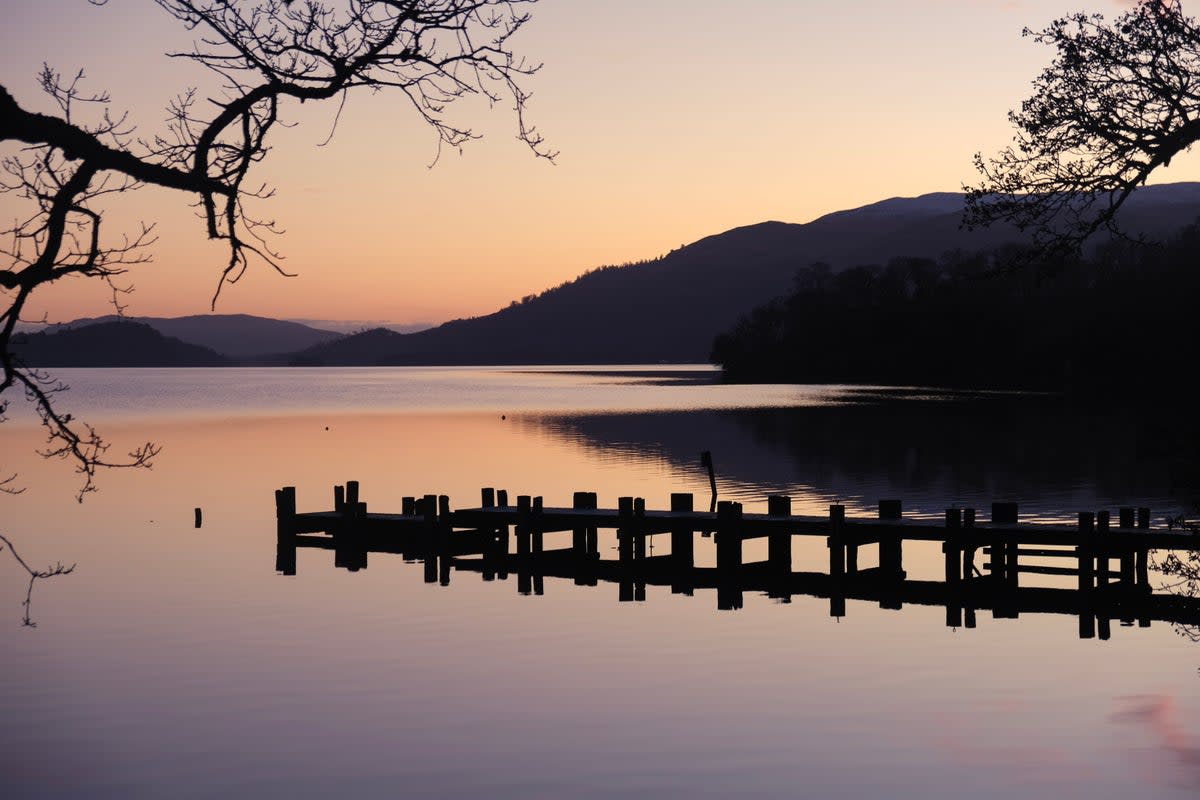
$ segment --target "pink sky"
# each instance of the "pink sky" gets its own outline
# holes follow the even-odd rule
[[[283,113],[299,126],[279,133],[259,175],[278,192],[261,210],[288,231],[277,243],[296,279],[258,268],[224,293],[216,311],[294,318],[415,322],[484,314],[601,265],[651,258],[713,233],[770,219],[798,222],[889,197],[953,190],[974,179],[970,156],[1002,147],[1010,137],[1006,116],[1051,54],[1019,33],[1074,10],[1120,13],[1119,0],[862,0],[852,3],[751,0],[736,5],[708,0],[543,0],[513,46],[546,67],[533,81],[530,115],[561,155],[556,166],[534,158],[514,138],[514,122],[506,108],[463,107],[461,118],[487,136],[429,169],[436,143],[397,96],[352,96],[332,142],[324,148],[335,106],[294,106]],[[128,109],[143,135],[158,129],[171,95],[206,78],[190,63],[162,58],[165,50],[187,46],[191,37],[146,0],[114,0],[99,9],[82,0],[46,0],[36,3],[7,2],[0,40],[0,81],[27,107],[41,106],[34,78],[43,60],[66,72],[84,67],[92,86],[110,91],[115,109]],[[129,314],[172,316],[208,312],[223,253],[205,240],[185,195],[153,188],[122,199],[108,224],[155,221],[160,235],[154,262],[133,271]],[[28,315],[61,320],[110,312],[105,290],[79,279],[39,292]],[[1200,161],[1187,156],[1157,177],[1160,181],[1200,180]],[[0,214],[11,220],[22,209],[0,197]]]

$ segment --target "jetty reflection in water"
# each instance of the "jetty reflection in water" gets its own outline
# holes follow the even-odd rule
[[[936,517],[949,505],[984,507],[997,498],[1021,503],[1023,518],[1040,521],[1073,522],[1077,510],[1144,504],[1165,515],[1188,510],[1198,484],[1194,446],[1197,441],[1195,421],[1159,415],[1077,408],[1056,397],[992,393],[925,393],[919,390],[853,391],[836,402],[792,408],[713,409],[678,412],[547,415],[525,418],[522,422],[593,450],[600,459],[663,458],[680,474],[698,473],[700,451],[712,451],[722,498],[753,503],[772,493],[789,494],[807,513],[823,513],[828,503],[844,502],[852,512],[869,513],[879,497],[904,497],[907,514]]]

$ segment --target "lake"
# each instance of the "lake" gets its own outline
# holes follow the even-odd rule
[[[1158,521],[1187,507],[1189,464],[1163,420],[1074,408],[1054,398],[1003,394],[968,395],[921,388],[719,385],[708,367],[137,370],[61,370],[72,389],[62,405],[96,425],[120,454],[150,439],[164,447],[152,470],[101,473],[98,492],[76,504],[71,465],[32,456],[41,434],[18,398],[0,433],[0,472],[18,472],[24,494],[0,497],[0,529],[32,567],[77,563],[75,573],[36,583],[30,613],[37,628],[21,626],[27,578],[6,552],[0,562],[0,797],[100,797],[485,798],[731,797],[941,798],[1084,797],[1194,798],[1200,787],[1200,646],[1166,624],[1113,627],[1111,640],[1079,639],[1075,617],[1042,613],[1001,620],[981,611],[976,629],[947,628],[942,608],[907,605],[900,612],[851,599],[843,617],[830,617],[829,600],[795,595],[788,604],[750,593],[737,611],[719,611],[714,591],[684,596],[651,585],[643,602],[618,602],[618,588],[547,578],[541,596],[519,594],[515,577],[488,582],[462,571],[445,586],[424,583],[422,564],[375,553],[363,572],[335,569],[330,551],[300,550],[295,577],[275,574],[274,489],[295,485],[301,511],[332,508],[332,485],[358,479],[372,510],[399,510],[402,496],[445,493],[455,507],[478,506],[481,486],[544,497],[547,505],[569,505],[573,491],[597,491],[602,507],[628,495],[666,509],[671,492],[693,492],[706,508],[710,486],[699,453],[712,452],[720,497],[764,512],[768,494],[790,494],[795,513],[821,514],[841,502],[850,516],[873,515],[879,499],[902,498],[906,516],[937,518],[949,506],[988,508],[994,500],[1019,501],[1023,520],[1073,521],[1078,511],[1148,505]],[[939,576],[941,553],[906,547],[905,566],[915,576]],[[797,542],[792,553],[797,568],[821,564],[823,547]]]

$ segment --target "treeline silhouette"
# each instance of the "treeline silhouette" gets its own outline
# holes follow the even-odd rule
[[[896,258],[883,265],[860,266],[837,272],[820,262],[796,271],[791,294],[754,309],[714,341],[711,357],[731,382],[826,382],[1049,390],[1075,394],[1118,395],[1152,392],[1156,401],[1173,392],[1191,369],[1196,333],[1193,308],[1200,291],[1200,230],[1194,224],[1163,245],[1117,239],[1086,258],[1039,259],[1015,246],[974,253],[953,251],[938,259]]]

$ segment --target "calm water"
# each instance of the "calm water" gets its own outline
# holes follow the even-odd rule
[[[6,552],[0,557],[0,797],[1100,797],[1191,798],[1200,788],[1200,648],[1165,625],[1114,628],[1111,641],[1079,640],[1073,617],[1044,615],[998,620],[983,612],[975,630],[947,629],[942,609],[910,606],[898,612],[851,600],[844,618],[830,618],[828,601],[798,596],[788,605],[748,594],[742,610],[718,612],[712,592],[686,597],[650,587],[645,603],[618,603],[616,586],[581,587],[547,578],[544,596],[520,596],[515,584],[458,572],[447,587],[424,584],[421,565],[377,554],[363,573],[335,569],[329,552],[301,550],[296,577],[275,575],[272,489],[295,484],[301,511],[328,508],[333,484],[357,478],[373,510],[398,509],[401,495],[448,494],[457,507],[475,504],[482,485],[544,496],[548,505],[568,504],[573,490],[597,491],[604,506],[627,494],[664,508],[672,491],[709,492],[698,453],[713,452],[721,496],[763,511],[768,493],[787,492],[801,512],[821,513],[831,501],[865,514],[883,497],[902,497],[907,513],[935,515],[951,503],[986,508],[992,500],[1016,500],[1031,518],[1070,519],[1080,510],[1147,504],[1158,518],[1182,506],[1185,469],[1153,422],[1084,413],[1038,398],[954,398],[939,392],[876,393],[833,387],[707,385],[705,370],[460,369],[65,371],[77,407],[121,449],[152,439],[165,447],[152,472],[103,474],[99,493],[76,505],[70,466],[29,457],[39,433],[22,413],[0,428],[0,471],[19,471],[28,492],[0,499],[0,528],[33,566],[76,561],[76,573],[37,584],[32,602],[36,630],[20,626],[26,580]],[[904,565],[917,578],[939,574],[941,554],[913,548]],[[812,569],[823,553],[797,543],[795,567]],[[192,527],[196,506],[204,508],[204,528]]]

